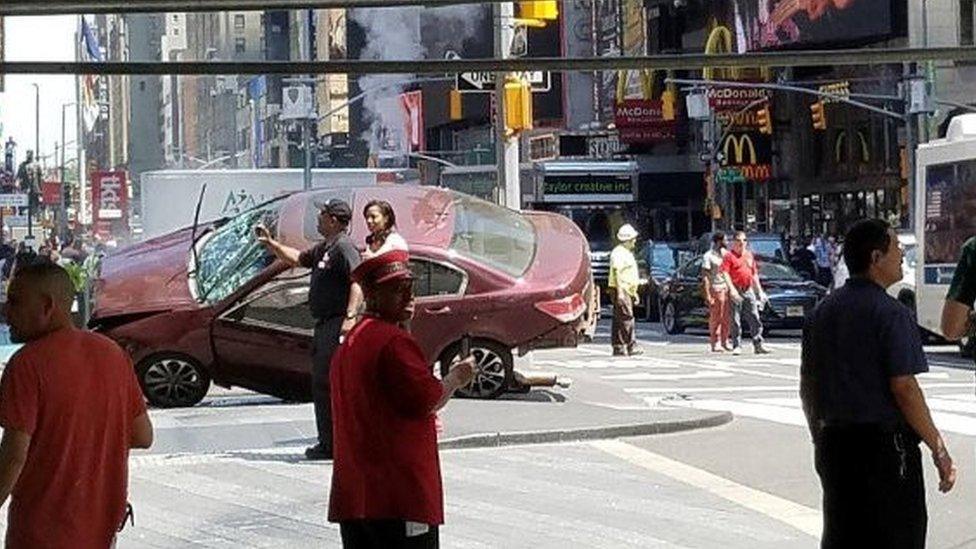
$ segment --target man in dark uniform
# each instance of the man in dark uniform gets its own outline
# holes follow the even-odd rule
[[[974,334],[973,305],[976,300],[976,237],[972,237],[966,241],[962,247],[958,264],[954,272],[942,311],[941,327],[943,336],[950,341],[956,341],[967,335],[973,338]]]
[[[852,276],[843,287],[828,296],[805,320],[802,349],[800,395],[815,447],[815,463],[823,489],[824,529],[821,546],[825,549],[855,547],[924,548],[927,518],[919,441],[930,449],[940,477],[940,490],[947,493],[955,483],[956,470],[939,431],[935,426],[914,375],[928,371],[918,328],[910,311],[886,293],[886,288],[902,278],[901,266],[902,256],[894,230],[882,220],[866,220],[855,224],[845,237],[844,259]]]
[[[340,337],[349,331],[356,322],[363,298],[360,286],[352,281],[351,274],[360,262],[360,254],[346,232],[352,216],[351,207],[344,200],[332,199],[320,206],[317,229],[325,239],[308,250],[301,252],[272,238],[268,229],[262,226],[256,227],[257,239],[264,244],[281,260],[293,266],[301,266],[312,270],[309,297],[309,306],[316,321],[313,350],[312,388],[319,442],[305,451],[307,459],[332,459],[333,451],[329,368],[332,356],[339,343]]]

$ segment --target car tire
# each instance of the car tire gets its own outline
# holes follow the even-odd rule
[[[677,317],[677,310],[673,301],[667,301],[664,305],[661,315],[661,323],[666,333],[670,335],[678,335],[684,333],[684,328],[680,323]]]
[[[504,346],[494,341],[482,339],[473,339],[471,343],[471,352],[475,359],[476,372],[474,380],[468,385],[459,389],[455,394],[460,397],[482,399],[495,399],[509,389],[514,376],[513,371],[514,364],[511,351]],[[460,342],[456,342],[446,349],[439,359],[442,378],[448,374],[451,366],[457,361],[460,350]]]
[[[145,358],[136,367],[136,373],[143,392],[150,404],[162,408],[192,407],[201,401],[209,390],[211,382],[210,374],[198,361],[186,355],[175,353],[161,353]]]

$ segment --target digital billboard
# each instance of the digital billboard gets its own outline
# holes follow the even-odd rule
[[[752,51],[796,47],[812,47],[851,43],[861,43],[903,35],[906,31],[901,9],[907,0],[733,0],[733,14],[740,51]]]

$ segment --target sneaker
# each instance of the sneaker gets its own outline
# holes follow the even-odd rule
[[[570,388],[572,384],[572,379],[570,378],[560,376],[556,378],[556,386],[565,389]]]
[[[772,354],[772,351],[762,346],[762,344],[757,344],[754,349],[756,355]]]
[[[712,353],[724,353],[727,349],[722,348],[713,346],[710,349]]]
[[[644,350],[640,347],[635,346],[628,351],[629,356],[637,356],[642,355],[644,354]]]
[[[627,356],[627,354],[625,351],[621,350],[614,350],[612,354],[612,355],[616,357],[619,356]]]
[[[736,356],[741,355],[741,347],[734,347],[731,352],[733,354],[732,355]]]
[[[321,444],[317,444],[306,449],[305,454],[306,459],[315,461],[326,460],[332,460],[333,458],[332,452],[323,447]]]

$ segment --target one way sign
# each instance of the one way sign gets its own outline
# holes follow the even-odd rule
[[[456,87],[460,92],[465,93],[492,92],[495,88],[495,73],[484,71],[479,72],[471,72],[461,73],[456,76]],[[547,92],[551,90],[551,76],[549,71],[526,71],[528,72],[518,73],[521,77],[526,79],[530,84],[533,92]]]

